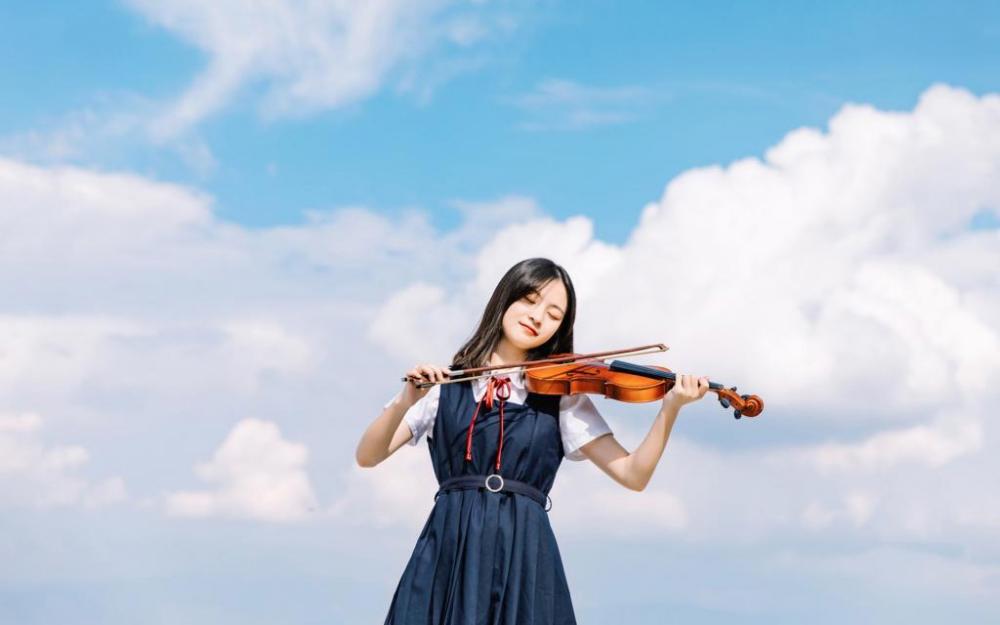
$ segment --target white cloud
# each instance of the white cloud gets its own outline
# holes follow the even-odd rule
[[[168,514],[184,517],[230,516],[276,522],[286,522],[306,519],[317,506],[317,501],[306,470],[308,452],[305,445],[284,440],[277,424],[250,418],[237,423],[210,460],[197,466],[196,473],[204,481],[212,485],[213,489],[172,492],[165,497],[165,508]]]
[[[93,508],[126,500],[125,480],[117,476],[94,482],[81,474],[90,457],[88,450],[80,445],[50,445],[41,439],[42,417],[34,412],[0,413],[0,501],[8,506],[26,505],[42,508],[77,506]]]
[[[372,525],[383,528],[395,525],[417,531],[425,521],[433,506],[437,485],[429,460],[425,438],[415,450],[407,449],[408,453],[396,453],[374,468],[362,468],[352,462],[344,477],[329,511],[332,517],[347,526],[362,527]]]
[[[836,443],[822,444],[809,451],[810,458],[823,473],[839,470],[873,470],[887,468],[905,462],[921,463],[933,467],[941,466],[960,456],[978,451],[982,447],[983,435],[981,423],[967,420],[930,425],[919,425],[901,429],[882,431],[859,443],[852,444]]]
[[[772,558],[771,564],[783,572],[799,577],[805,576],[820,584],[844,586],[845,582],[860,591],[876,589],[882,603],[901,601],[912,602],[916,597],[923,601],[932,600],[936,603],[948,599],[959,599],[967,606],[972,599],[995,611],[1000,568],[993,562],[972,557],[956,558],[930,551],[909,550],[896,545],[884,545],[851,552],[828,554],[811,554],[807,557],[784,550]]]
[[[35,315],[0,315],[0,340],[4,341],[0,355],[0,391],[8,397],[78,396],[96,388],[130,392],[134,391],[171,393],[183,388],[253,393],[267,376],[296,377],[307,374],[318,366],[319,355],[304,336],[298,335],[278,321],[240,318],[203,319],[198,323],[140,317],[97,317],[85,315]]]
[[[147,155],[149,150],[164,150],[175,155],[184,165],[204,179],[218,170],[218,161],[205,139],[193,131],[168,138],[155,136],[150,124],[162,114],[163,104],[140,94],[125,91],[95,92],[81,108],[41,117],[34,127],[0,137],[0,152],[10,157],[41,164],[79,163],[104,165],[133,162]]]
[[[540,82],[530,91],[512,98],[512,103],[527,114],[526,120],[520,123],[519,127],[526,130],[578,130],[599,126],[619,124],[636,120],[652,103],[662,98],[644,87],[636,86],[597,87],[563,79],[548,79]]]
[[[511,12],[466,5],[449,0],[385,0],[365,2],[283,0],[249,5],[237,0],[203,3],[186,0],[127,0],[129,6],[152,23],[167,30],[209,55],[208,66],[178,100],[170,105],[153,123],[153,135],[162,138],[175,136],[226,105],[238,92],[259,82],[265,87],[260,111],[267,117],[300,116],[326,109],[342,107],[372,95],[387,81],[396,77],[412,87],[421,71],[416,65],[438,51],[472,46],[511,28]]]
[[[118,90],[93,92],[81,108],[43,117],[36,127],[0,137],[0,153],[41,164],[71,163],[112,165],[167,151],[202,179],[218,171],[219,163],[209,143],[197,131],[198,124],[243,95],[257,100],[259,115],[266,120],[303,117],[332,109],[343,109],[371,97],[387,85],[426,104],[439,86],[459,75],[480,70],[491,62],[491,46],[509,37],[521,20],[517,3],[488,4],[455,0],[380,0],[371,2],[288,0],[250,3],[234,0],[200,3],[189,0],[125,0],[125,5],[154,26],[165,30],[207,55],[207,65],[181,94],[164,102],[149,94]]]
[[[722,545],[770,544],[800,537],[848,541],[939,541],[993,555],[1000,521],[1000,501],[987,479],[999,469],[992,449],[999,441],[991,420],[999,368],[1000,301],[993,268],[1000,265],[998,231],[962,229],[972,216],[1000,207],[1000,100],[938,85],[926,92],[912,112],[885,112],[859,105],[844,107],[826,130],[795,130],[761,158],[693,170],[673,179],[622,246],[599,241],[588,218],[551,219],[528,197],[457,203],[465,225],[442,234],[419,209],[388,217],[360,207],[313,212],[302,225],[250,230],[216,218],[210,197],[189,188],[123,175],[0,161],[0,192],[6,200],[0,228],[0,286],[9,296],[0,325],[0,397],[9,405],[36,405],[49,426],[91,424],[105,447],[86,444],[96,459],[123,446],[113,433],[134,423],[128,445],[151,459],[141,470],[124,459],[130,490],[147,472],[176,489],[176,475],[205,453],[191,451],[235,412],[254,406],[264,423],[296,418],[324,480],[343,482],[336,494],[317,496],[323,518],[361,533],[367,525],[417,524],[427,517],[435,485],[425,449],[406,449],[373,471],[352,466],[357,437],[399,385],[398,376],[416,358],[446,357],[470,329],[495,283],[510,265],[526,256],[548,255],[569,268],[580,295],[577,348],[582,351],[666,341],[671,351],[650,360],[762,395],[767,406],[761,418],[735,421],[710,398],[683,411],[653,481],[644,493],[626,492],[588,465],[562,468],[554,494],[554,518],[572,535],[658,531],[663,540]],[[303,519],[312,503],[302,446],[273,433],[260,436],[260,450],[295,448],[266,473],[289,477],[270,511],[252,507],[252,464],[242,452],[217,455],[202,473],[212,486],[173,494],[174,513]],[[656,406],[630,407],[601,403],[622,443],[631,448],[640,442]],[[80,470],[81,453],[70,447],[49,459],[66,475]],[[600,512],[589,515],[571,499],[597,492]],[[36,436],[27,418],[6,425],[17,437]]]
[[[827,529],[834,523],[841,520],[849,522],[855,527],[859,527],[865,524],[871,517],[874,509],[877,504],[877,497],[871,494],[862,492],[854,492],[843,496],[834,508],[818,501],[812,501],[807,504],[802,513],[802,522],[807,528],[815,530]]]
[[[1000,215],[1000,95],[975,96],[940,84],[926,90],[913,112],[884,112],[865,105],[848,105],[831,120],[829,131],[793,130],[761,160],[754,158],[689,171],[670,181],[661,200],[646,207],[639,224],[624,246],[610,246],[594,238],[590,220],[579,217],[560,222],[539,216],[500,229],[475,258],[475,275],[444,291],[433,280],[410,288],[398,297],[420,298],[416,319],[448,319],[452,310],[474,319],[504,270],[526,256],[545,255],[569,267],[581,296],[578,352],[664,340],[672,349],[656,361],[682,372],[707,373],[714,380],[760,395],[767,406],[761,418],[735,422],[710,399],[684,411],[650,491],[661,493],[655,482],[670,480],[664,515],[656,524],[685,540],[753,540],[795,532],[868,533],[875,536],[905,535],[919,541],[987,531],[1000,510],[1000,499],[982,480],[997,469],[995,459],[980,452],[997,439],[988,426],[1000,371],[1000,334],[995,269],[1000,263],[1000,231],[967,229],[972,216],[986,209]],[[386,349],[412,356],[445,352],[419,324],[407,324],[399,299],[389,299],[375,322],[400,316],[391,339],[379,340]],[[724,419],[772,443],[743,450],[737,441],[716,450],[693,419]],[[638,443],[648,421],[620,418],[617,432],[624,441]],[[786,430],[806,439],[798,445],[778,442]]]
[[[680,534],[686,531],[691,520],[684,501],[673,492],[660,485],[654,485],[641,492],[628,490],[612,481],[604,474],[585,466],[566,466],[561,469],[550,495],[552,502],[550,517],[560,536],[575,538],[593,536],[596,527],[600,527],[602,534],[623,541],[644,540],[652,533]]]

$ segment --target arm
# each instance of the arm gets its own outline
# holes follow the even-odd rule
[[[679,406],[670,407],[664,406],[659,412],[649,432],[639,446],[630,454],[612,434],[601,436],[580,447],[581,452],[611,478],[630,490],[641,491],[645,489],[663,452],[680,408]]]
[[[418,389],[416,385],[418,381],[428,380],[440,383],[448,377],[448,372],[441,368],[430,364],[422,364],[415,367],[407,373],[408,381],[404,383],[403,390],[387,405],[376,419],[371,423],[363,434],[356,449],[356,461],[360,467],[374,467],[391,455],[412,438],[412,432],[403,418],[407,410],[429,393],[428,389]]]
[[[664,450],[681,407],[704,396],[708,389],[708,377],[696,378],[685,374],[680,376],[681,380],[665,396],[658,414],[649,432],[639,446],[630,454],[613,435],[601,436],[580,447],[581,452],[604,472],[617,482],[630,490],[641,491],[645,489],[652,476]]]
[[[356,461],[360,467],[374,467],[391,455],[411,439],[412,433],[402,417],[413,403],[407,404],[401,396],[397,396],[368,427],[361,437],[356,450]]]

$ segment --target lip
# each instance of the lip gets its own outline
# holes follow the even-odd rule
[[[520,322],[518,323],[533,335],[531,336],[538,336],[538,333],[532,328]]]

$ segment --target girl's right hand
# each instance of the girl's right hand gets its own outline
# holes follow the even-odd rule
[[[418,382],[442,382],[449,378],[450,373],[446,368],[442,368],[429,363],[423,363],[417,365],[406,373],[408,381],[404,383],[402,394],[403,400],[407,405],[411,405],[427,394],[431,387],[421,388],[416,387]]]

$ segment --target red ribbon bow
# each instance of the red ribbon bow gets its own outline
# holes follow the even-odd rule
[[[509,377],[495,377],[491,376],[487,381],[486,391],[482,399],[478,402],[470,423],[467,439],[466,461],[472,460],[472,437],[474,426],[481,406],[484,402],[489,410],[493,408],[494,399],[499,400],[499,420],[500,426],[496,466],[498,473],[500,468],[504,427],[504,403],[510,396],[511,392],[510,388],[511,382]]]

